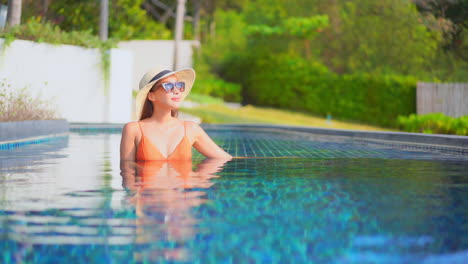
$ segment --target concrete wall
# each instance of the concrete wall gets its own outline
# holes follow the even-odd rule
[[[28,92],[45,100],[49,100],[61,118],[66,118],[69,122],[110,123],[124,123],[131,120],[131,110],[132,100],[131,91],[134,84],[133,75],[128,73],[133,72],[133,55],[131,51],[116,49],[112,49],[110,59],[111,61],[109,87],[105,89],[101,56],[99,50],[67,45],[54,45],[21,40],[14,40],[0,55],[0,81],[10,84],[12,89],[20,89],[26,87]],[[3,39],[0,39],[0,50],[3,49]]]
[[[134,84],[133,89],[138,90],[138,84],[142,76],[150,69],[156,65],[166,65],[169,69],[173,69],[174,41],[170,40],[136,40],[134,41],[123,41],[118,44],[119,49],[128,50],[132,52],[134,56],[134,65],[133,74]],[[193,67],[192,56],[192,47],[198,42],[186,40],[181,42],[179,62],[180,62],[181,68]]]

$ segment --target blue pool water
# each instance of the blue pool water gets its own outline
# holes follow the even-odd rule
[[[206,131],[232,155],[257,157],[226,162],[204,160],[196,152],[192,163],[142,163],[139,172],[149,175],[142,178],[119,174],[119,132],[79,131],[43,142],[0,151],[0,263],[7,263],[174,263],[468,263],[468,154],[462,149],[348,139],[344,137],[329,137],[271,130],[247,130],[222,129]]]

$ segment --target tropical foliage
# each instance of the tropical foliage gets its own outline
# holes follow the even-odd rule
[[[48,21],[66,31],[85,31],[97,35],[99,31],[100,5],[100,1],[92,0],[82,0],[78,1],[72,0],[51,0],[47,1],[23,0],[23,21],[27,21],[33,17],[41,17],[42,21]],[[160,23],[157,22],[141,7],[144,0],[109,0],[109,37],[122,40],[137,39],[170,39],[172,35],[170,30]]]
[[[396,118],[400,115],[407,115],[415,112],[415,89],[417,81],[415,78],[396,75],[380,75],[365,73],[358,73],[341,75],[331,72],[323,65],[319,63],[314,63],[302,58],[292,58],[288,56],[273,56],[265,60],[258,61],[248,67],[256,73],[248,76],[238,76],[244,87],[254,87],[254,89],[245,89],[243,93],[244,99],[250,104],[302,111],[322,116],[331,115],[339,118],[364,122],[371,124],[387,126],[395,126]],[[270,72],[275,72],[274,76]]]
[[[0,32],[0,38],[4,38],[8,44],[15,39],[19,39],[30,40],[38,42],[46,42],[52,44],[67,44],[81,46],[89,48],[98,48],[104,50],[117,46],[117,40],[113,39],[103,42],[95,35],[90,31],[63,31],[58,26],[46,21],[41,21],[41,17],[33,17],[26,22],[17,26],[7,28],[1,31]]]
[[[399,116],[398,121],[399,127],[404,130],[410,132],[420,132],[434,134],[445,134],[468,135],[468,115],[463,116],[456,118],[450,117],[445,115],[441,113],[431,113],[433,114],[420,115],[412,114],[408,116]]]
[[[321,1],[317,0],[258,0],[243,3],[240,9],[216,10],[213,18],[216,22],[216,30],[210,33],[204,41],[198,62],[209,65],[212,73],[224,79],[241,85],[243,103],[297,110],[325,116],[331,114],[340,118],[387,126],[396,126],[398,115],[408,115],[415,112],[415,90],[418,79],[432,82],[447,81],[468,81],[468,61],[457,55],[461,51],[447,50],[445,27],[435,27],[430,24],[428,12],[421,9],[414,2],[403,0],[390,1],[346,0]],[[460,34],[466,34],[465,27]]]

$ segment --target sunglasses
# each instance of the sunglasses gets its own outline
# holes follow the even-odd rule
[[[185,82],[168,82],[166,83],[162,83],[161,85],[168,94],[169,92],[174,93],[174,89],[177,88],[180,92],[184,92],[185,90]]]

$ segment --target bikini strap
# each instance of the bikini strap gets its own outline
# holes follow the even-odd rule
[[[140,129],[141,134],[143,137],[143,132],[140,121],[137,121],[138,124]]]

